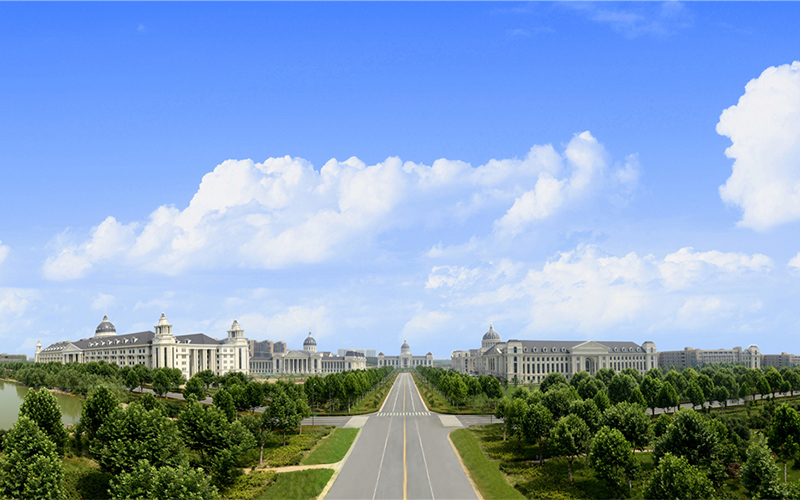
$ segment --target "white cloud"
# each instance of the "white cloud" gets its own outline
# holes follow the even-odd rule
[[[80,279],[96,265],[105,263],[166,274],[180,274],[190,269],[233,266],[260,269],[278,269],[297,264],[318,263],[364,251],[375,245],[376,236],[396,228],[443,226],[487,212],[508,211],[495,226],[515,235],[535,220],[548,218],[565,207],[577,204],[608,184],[622,196],[636,181],[636,168],[628,165],[607,176],[608,156],[603,146],[588,132],[574,136],[561,155],[550,145],[534,146],[523,158],[493,160],[476,167],[460,161],[438,159],[430,166],[391,158],[371,166],[354,157],[344,161],[330,160],[317,171],[306,159],[287,157],[271,158],[260,164],[249,160],[224,162],[204,176],[195,195],[184,209],[163,205],[152,212],[146,221],[123,224],[110,216],[92,230],[87,241],[74,243],[67,232],[55,239],[56,252],[45,261],[42,274],[50,280]]]
[[[714,251],[698,252],[690,248],[684,248],[660,259],[652,255],[640,256],[633,252],[620,256],[604,254],[595,245],[580,245],[574,249],[561,253],[539,266],[530,267],[522,279],[518,278],[520,263],[504,264],[511,272],[492,272],[492,266],[470,269],[453,266],[434,267],[425,286],[435,291],[441,298],[448,299],[447,306],[457,317],[482,311],[486,317],[499,310],[517,315],[516,320],[531,331],[570,332],[576,331],[596,334],[624,325],[645,324],[688,328],[701,324],[700,317],[731,317],[736,310],[752,310],[752,298],[735,295],[731,290],[730,283],[741,281],[751,274],[756,279],[773,269],[773,261],[764,255]],[[460,288],[462,281],[472,281],[471,288],[466,293]]]
[[[114,304],[116,300],[114,296],[109,294],[99,293],[92,300],[91,308],[95,310],[103,311],[105,312],[108,308]]]
[[[610,26],[613,30],[630,39],[646,36],[664,37],[692,24],[692,14],[687,10],[682,2],[668,1],[660,4],[646,2],[638,4],[625,4],[625,8],[612,7],[606,4],[600,4],[581,2],[569,2],[564,5],[580,12],[588,18],[593,21]]]
[[[728,157],[734,159],[732,174],[720,189],[720,197],[728,204],[739,206],[743,212],[740,226],[762,231],[784,223],[800,220],[800,60],[791,64],[767,68],[759,77],[748,82],[737,104],[725,110],[722,114],[716,128],[717,132],[731,139],[732,145],[724,151]]]
[[[3,245],[1,240],[0,243],[0,265],[3,263],[9,254],[10,253],[10,249],[7,245]]]
[[[404,326],[401,333],[403,338],[413,343],[413,340],[423,340],[433,334],[438,334],[448,330],[448,325],[452,320],[451,314],[439,311],[428,311],[419,313],[413,316]]]
[[[797,252],[799,253],[788,262],[788,266],[797,270],[800,270],[800,252]]]
[[[541,163],[549,167],[540,169],[533,189],[526,191],[516,199],[514,203],[504,216],[494,223],[498,233],[513,236],[524,230],[529,223],[550,217],[561,209],[567,203],[578,204],[595,192],[605,183],[606,171],[608,167],[608,155],[603,146],[588,131],[576,135],[569,143],[562,158],[553,156],[552,148],[543,151],[546,160]],[[634,165],[630,164],[623,170],[614,174],[628,187],[638,179]],[[557,177],[563,172],[567,172],[565,176]]]

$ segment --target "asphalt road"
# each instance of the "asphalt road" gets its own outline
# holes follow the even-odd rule
[[[326,498],[331,499],[477,499],[475,493],[447,437],[453,426],[461,426],[460,422],[451,418],[449,427],[445,427],[444,420],[437,415],[428,412],[410,374],[402,373],[398,377],[380,411],[368,418],[352,451]]]

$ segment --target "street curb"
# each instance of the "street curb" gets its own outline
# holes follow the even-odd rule
[[[331,478],[328,482],[326,486],[317,498],[317,500],[323,500],[329,492],[336,480],[339,474],[349,457],[356,445],[360,437],[363,428],[359,428],[357,435],[352,444],[350,448],[343,459],[333,465],[334,473]]]
[[[449,442],[464,472],[478,499],[479,500],[484,500],[476,484],[473,480],[461,457],[450,436],[451,430],[447,435],[448,442]]]

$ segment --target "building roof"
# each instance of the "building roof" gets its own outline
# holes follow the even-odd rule
[[[510,340],[503,345],[506,346],[512,342],[520,342],[523,347],[523,352],[546,353],[571,353],[574,348],[589,341],[585,340],[574,341],[552,340]],[[643,353],[644,349],[636,343],[627,341],[614,341],[610,342],[606,341],[591,341],[592,342],[602,345],[608,348],[611,354],[617,353],[621,354],[628,353]]]
[[[107,315],[104,315],[103,320],[97,327],[95,331],[95,335],[102,334],[111,334],[111,333],[115,334],[116,330],[113,324],[108,319]]]
[[[309,332],[308,336],[304,341],[303,345],[306,346],[315,346],[317,345],[316,341],[312,336],[312,334],[313,333]]]
[[[497,332],[493,330],[493,326],[491,323],[489,329],[483,336],[483,340],[501,340],[500,336]]]

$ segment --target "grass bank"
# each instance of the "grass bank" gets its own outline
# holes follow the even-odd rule
[[[524,499],[525,497],[512,487],[506,480],[499,468],[499,462],[495,460],[490,460],[483,452],[476,437],[467,429],[457,429],[450,434],[451,439],[469,472],[470,476],[478,488],[483,498],[488,499]]]
[[[301,461],[302,465],[330,464],[338,462],[342,460],[352,445],[358,433],[359,429],[351,428],[337,428],[326,438],[321,441],[317,447],[312,450],[306,458]]]
[[[333,469],[310,469],[306,470],[278,474],[274,483],[267,488],[260,496],[256,497],[259,500],[312,500],[317,498],[322,492],[334,473]]]

